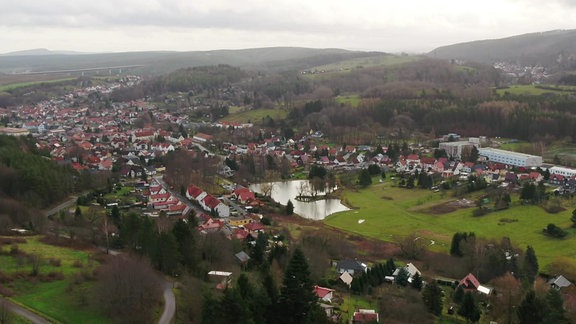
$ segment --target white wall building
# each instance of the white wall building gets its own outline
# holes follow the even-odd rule
[[[576,169],[573,169],[559,166],[555,166],[550,168],[549,169],[550,174],[554,174],[561,175],[565,177],[572,177],[576,176]]]
[[[474,145],[474,144],[468,141],[459,141],[455,142],[443,142],[439,143],[439,149],[444,149],[448,156],[457,160],[461,159],[463,151],[467,150],[471,150]]]
[[[524,167],[538,167],[542,165],[543,161],[541,156],[538,156],[515,152],[491,148],[480,148],[478,153],[482,156],[486,157],[488,161],[506,164],[508,165]]]

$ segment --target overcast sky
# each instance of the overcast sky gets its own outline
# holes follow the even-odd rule
[[[175,50],[179,51],[246,48],[280,46],[295,46],[321,48],[340,48],[356,50],[374,50],[388,52],[427,52],[439,46],[482,39],[499,38],[533,32],[576,28],[576,0],[489,0],[477,1],[455,0],[194,0],[5,0],[0,9],[0,53],[37,48],[47,48],[53,50],[72,50],[86,52],[109,52],[159,50]]]

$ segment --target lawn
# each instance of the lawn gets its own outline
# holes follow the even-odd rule
[[[373,309],[377,308],[377,302],[373,303],[373,302],[367,299],[362,296],[346,293],[342,293],[340,296],[342,297],[342,303],[339,307],[341,311],[342,317],[342,323],[348,323],[352,316],[355,310],[360,309]]]
[[[571,224],[570,218],[572,209],[556,214],[549,214],[539,207],[527,205],[523,206],[513,200],[513,207],[507,210],[493,213],[480,217],[472,217],[472,211],[474,207],[461,209],[443,215],[433,215],[426,212],[426,207],[455,199],[450,197],[442,198],[440,194],[428,190],[395,188],[386,183],[374,185],[357,192],[348,191],[343,194],[343,201],[355,209],[329,216],[325,221],[327,225],[361,235],[386,241],[398,241],[412,233],[430,241],[430,246],[432,250],[448,252],[451,239],[455,232],[473,232],[478,236],[499,240],[503,237],[510,237],[513,243],[524,248],[528,245],[532,245],[536,252],[542,269],[558,256],[565,256],[576,259],[576,250],[572,249],[576,241],[576,230],[569,228]],[[548,237],[541,233],[548,223],[553,223],[569,231],[568,236],[561,240]]]
[[[87,290],[89,290],[93,282],[81,280],[79,284],[71,284],[79,273],[84,271],[90,276],[97,263],[90,260],[90,251],[74,249],[47,244],[40,241],[41,236],[20,237],[27,241],[17,244],[18,250],[24,252],[20,257],[13,257],[3,253],[0,257],[0,272],[4,273],[11,280],[3,285],[12,291],[14,295],[11,299],[31,309],[48,316],[59,322],[84,323],[101,323],[109,322],[87,306],[88,298]],[[32,264],[25,255],[40,255],[39,276],[33,277],[29,275],[32,271]],[[15,244],[1,246],[3,252],[9,252]]]

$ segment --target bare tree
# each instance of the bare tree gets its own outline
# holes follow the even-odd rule
[[[106,315],[119,322],[150,322],[152,319],[152,312],[155,306],[159,301],[161,296],[162,288],[160,279],[148,263],[140,259],[136,259],[129,256],[116,256],[108,263],[101,267],[98,276],[98,280],[93,290],[95,303],[98,308],[104,311]]]
[[[420,259],[425,253],[427,249],[427,240],[412,233],[400,241],[400,248],[402,252],[403,256],[412,259]]]

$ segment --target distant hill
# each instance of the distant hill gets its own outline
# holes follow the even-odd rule
[[[83,54],[83,53],[72,51],[54,51],[43,48],[39,48],[37,49],[33,49],[11,52],[3,54],[0,54],[0,56],[30,56],[51,55],[70,55]]]
[[[0,73],[16,73],[87,69],[105,67],[143,65],[134,72],[142,74],[150,74],[154,75],[167,73],[180,68],[208,65],[226,64],[246,68],[252,68],[278,70],[303,69],[315,66],[334,63],[339,61],[361,57],[379,56],[383,54],[378,52],[360,52],[337,49],[319,49],[288,47],[273,47],[252,49],[179,52],[134,52],[91,54],[53,54],[49,55],[27,54],[20,52],[0,56]],[[34,50],[33,53],[46,53],[47,50]]]
[[[434,58],[451,59],[456,59],[490,64],[503,61],[523,65],[541,65],[553,70],[576,70],[576,30],[556,30],[547,32],[533,33],[499,39],[475,41],[440,47],[435,49],[427,55]]]

